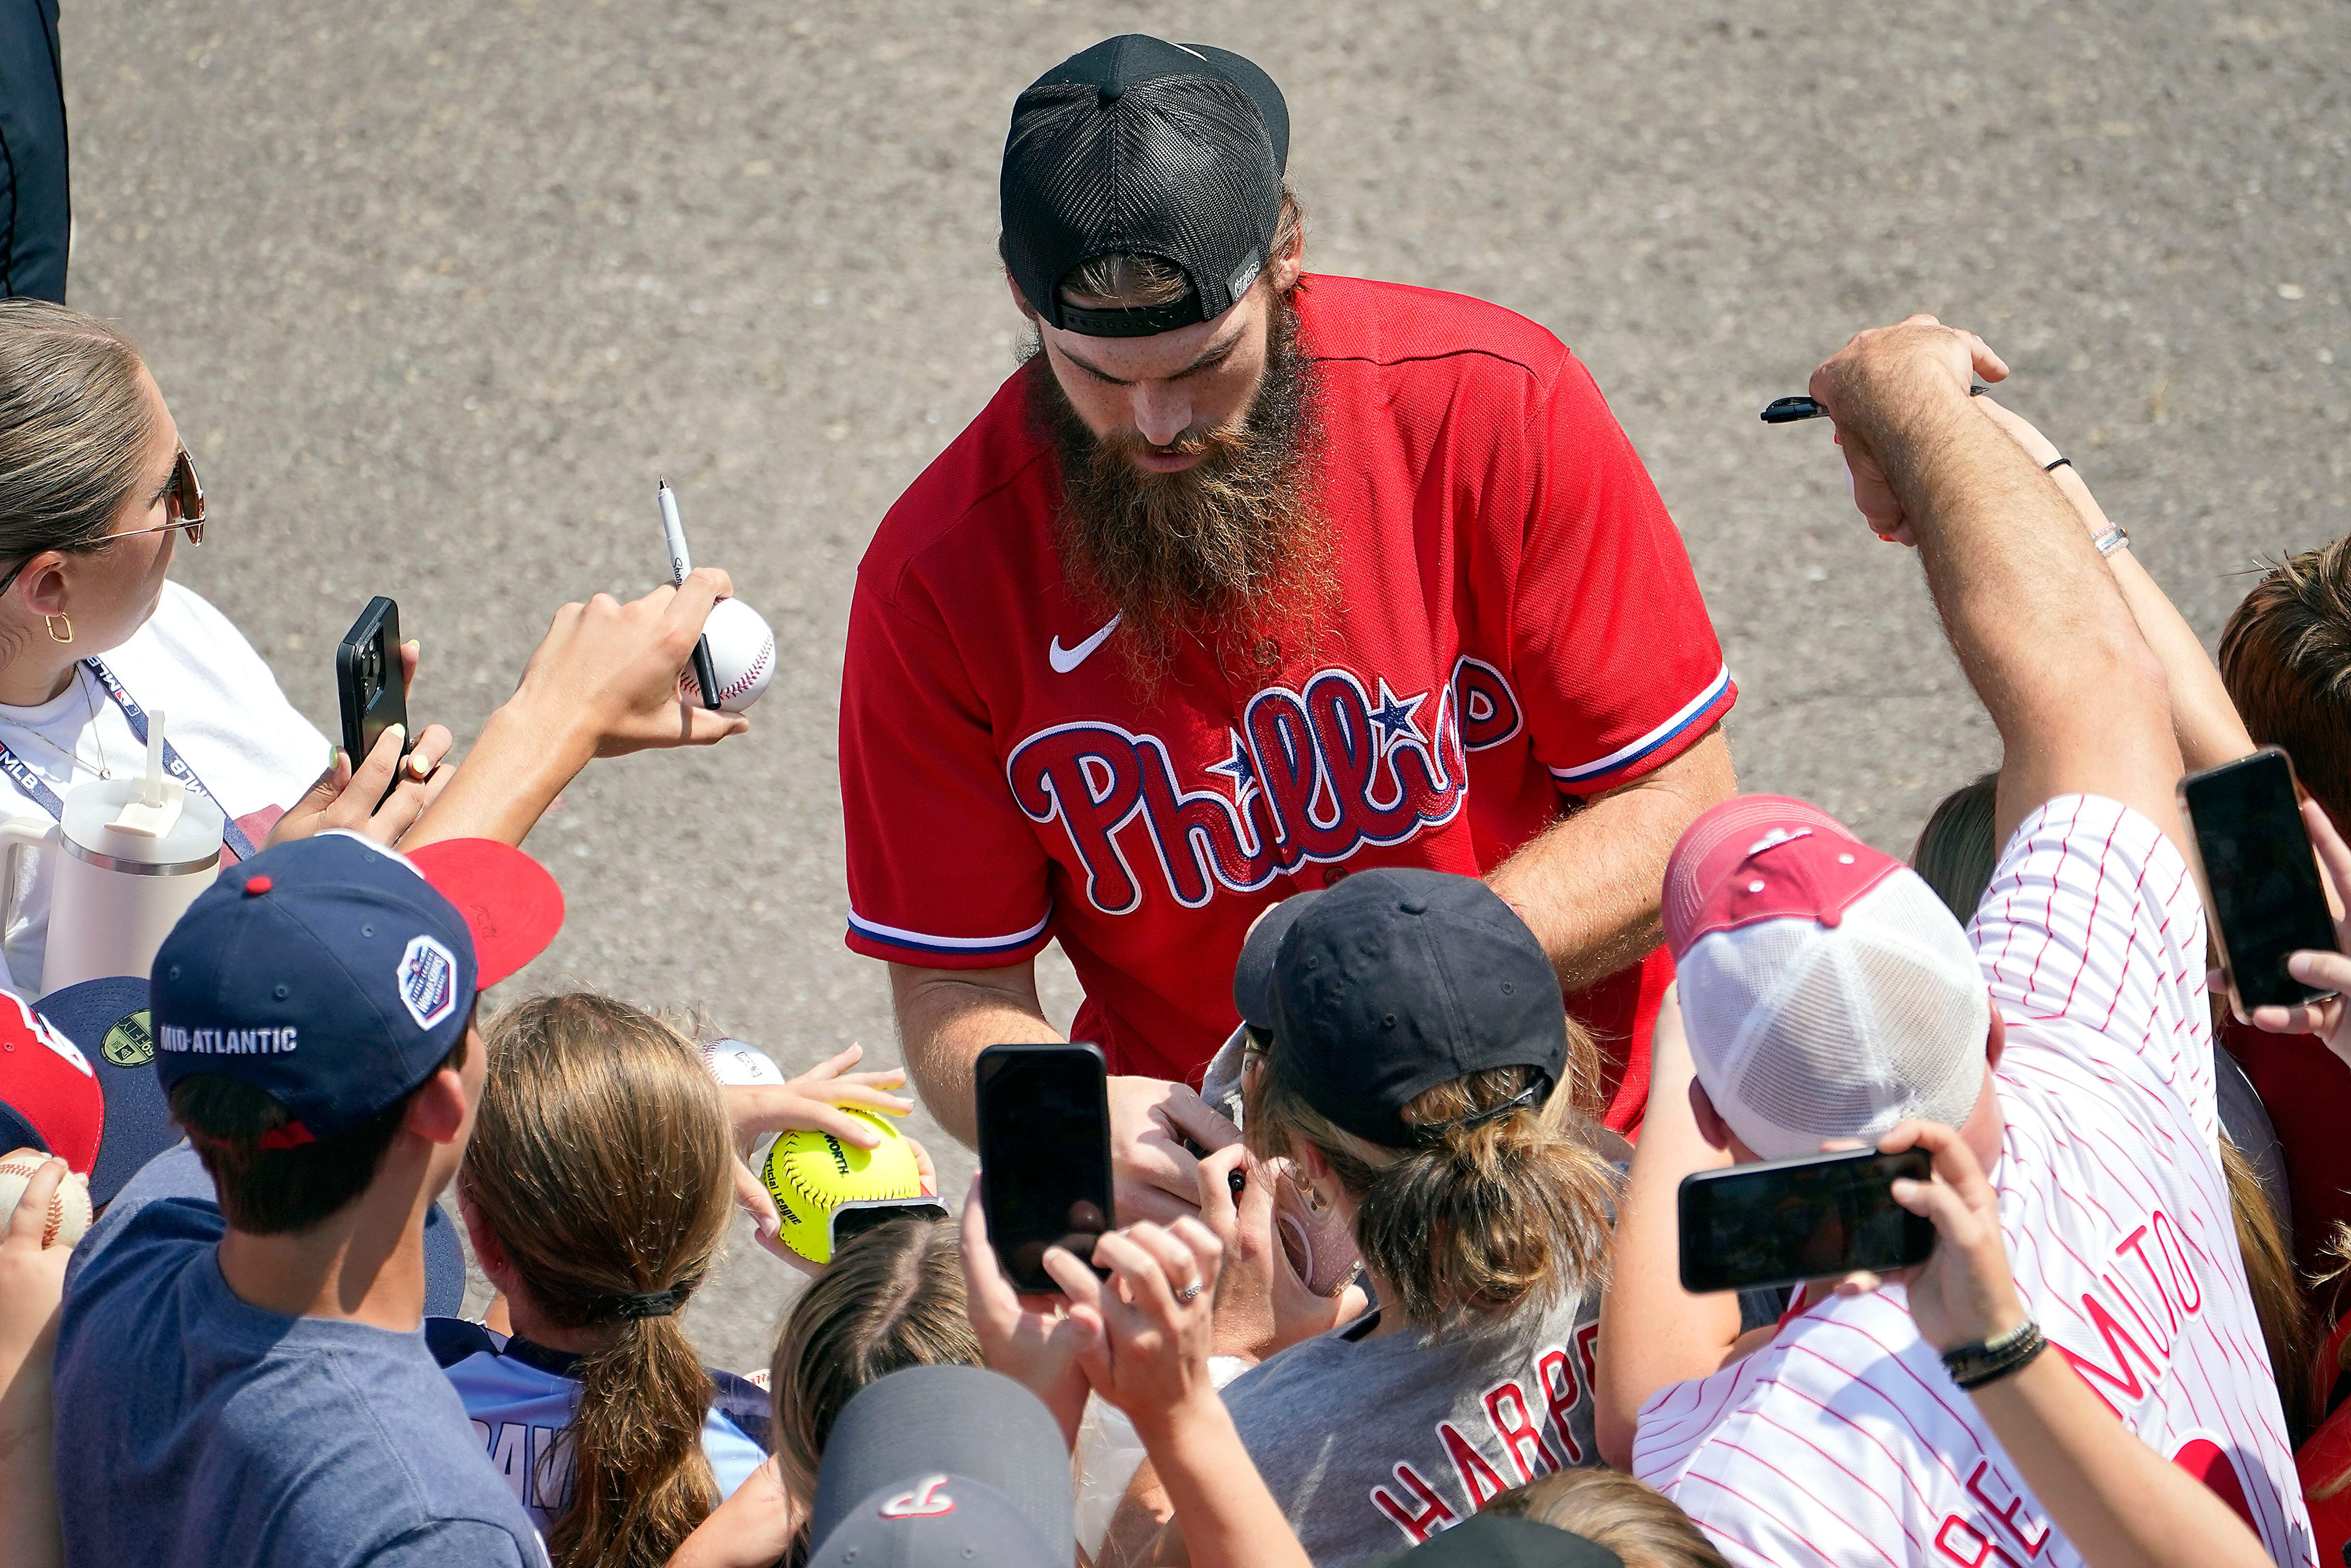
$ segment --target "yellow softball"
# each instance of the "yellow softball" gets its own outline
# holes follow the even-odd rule
[[[829,1133],[801,1130],[784,1133],[772,1144],[761,1172],[763,1184],[778,1207],[780,1239],[798,1254],[820,1266],[829,1262],[831,1254],[830,1216],[834,1207],[846,1202],[918,1197],[921,1184],[914,1151],[888,1118],[845,1107],[846,1113],[872,1124],[882,1135],[880,1145],[869,1150],[843,1142]]]

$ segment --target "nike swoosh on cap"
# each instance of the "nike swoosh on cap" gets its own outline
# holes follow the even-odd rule
[[[1049,646],[1049,661],[1055,673],[1066,674],[1074,670],[1109,637],[1123,619],[1123,612],[1073,648],[1063,649],[1056,632]]]

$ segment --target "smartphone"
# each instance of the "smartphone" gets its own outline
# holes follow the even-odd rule
[[[1922,1148],[1889,1155],[1868,1149],[1704,1171],[1685,1177],[1679,1187],[1680,1280],[1690,1293],[1710,1293],[1784,1285],[1865,1270],[1884,1272],[1922,1264],[1931,1253],[1937,1238],[1931,1222],[1896,1205],[1889,1190],[1896,1178],[1929,1179],[1932,1157]]]
[[[2179,803],[2189,822],[2206,902],[2240,1016],[2265,1005],[2296,1005],[2335,995],[2292,978],[2285,967],[2288,955],[2300,950],[2337,951],[2335,925],[2299,806],[2293,768],[2284,751],[2267,746],[2243,758],[2189,775],[2178,786]]]
[[[909,1217],[944,1221],[950,1218],[944,1203],[935,1197],[910,1198],[891,1198],[847,1201],[835,1207],[828,1216],[830,1256],[838,1259],[842,1248],[860,1235],[891,1222]]]
[[[1095,1239],[1115,1227],[1104,1059],[1097,1046],[1075,1044],[998,1044],[983,1050],[975,1065],[978,1152],[984,1209],[992,1246],[1017,1291],[1061,1294],[1041,1262],[1048,1247],[1060,1246],[1090,1261]]]
[[[402,761],[414,738],[408,726],[404,680],[402,673],[398,609],[395,601],[381,595],[372,598],[336,648],[336,672],[343,746],[355,770],[370,755],[385,729],[396,724],[403,727]],[[397,768],[385,791],[386,800],[402,777]]]

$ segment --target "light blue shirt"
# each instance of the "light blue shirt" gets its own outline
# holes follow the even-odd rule
[[[562,1437],[574,1418],[581,1387],[574,1373],[580,1358],[518,1337],[502,1337],[480,1325],[455,1318],[431,1318],[425,1322],[425,1339],[469,1416],[475,1442],[541,1531],[549,1533],[570,1500],[572,1477],[571,1455]],[[767,1458],[768,1405],[766,1394],[737,1375],[711,1369],[717,1392],[704,1424],[701,1441],[722,1498],[731,1495]]]

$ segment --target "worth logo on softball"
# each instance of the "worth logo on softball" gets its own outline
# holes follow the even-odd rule
[[[914,1149],[887,1118],[852,1108],[844,1113],[873,1127],[882,1136],[879,1145],[868,1151],[829,1134],[804,1130],[788,1132],[776,1139],[761,1169],[762,1182],[779,1207],[779,1239],[796,1253],[820,1266],[831,1261],[832,1244],[831,1219],[835,1209],[845,1203],[918,1197],[923,1188]]]

